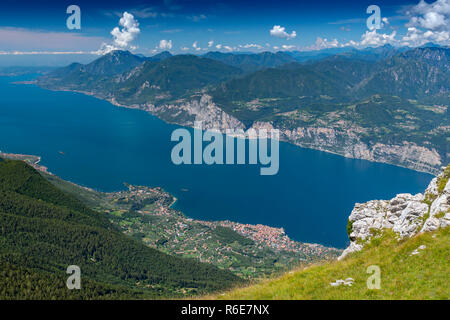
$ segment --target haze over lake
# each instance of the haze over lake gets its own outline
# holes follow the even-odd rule
[[[116,107],[107,102],[81,94],[69,92],[54,92],[41,89],[33,85],[11,84],[24,78],[0,77],[0,150],[4,152],[41,155],[41,164],[47,166],[51,172],[67,180],[102,191],[116,191],[124,189],[124,182],[137,185],[160,186],[178,198],[175,207],[191,218],[210,220],[229,220],[243,223],[262,224],[284,228],[289,236],[298,241],[318,243],[343,248],[348,242],[346,231],[347,219],[355,203],[376,199],[390,199],[398,193],[422,193],[433,176],[407,169],[363,160],[348,159],[332,154],[301,148],[285,143],[280,144],[280,162],[278,174],[273,176],[260,176],[260,165],[174,165],[171,160],[171,149],[177,143],[170,141],[171,132],[180,126],[168,124],[144,111]]]

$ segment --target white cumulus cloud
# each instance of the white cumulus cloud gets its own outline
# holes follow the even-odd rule
[[[282,49],[285,50],[292,50],[296,48],[296,46],[292,45],[282,45]]]
[[[100,54],[105,54],[114,50],[133,50],[137,48],[131,44],[135,40],[140,33],[139,24],[135,19],[133,15],[125,11],[119,21],[119,27],[116,27],[110,32],[113,37],[113,44],[109,44],[103,43],[101,48],[99,51]]]
[[[296,31],[293,31],[289,34],[290,33],[286,32],[285,27],[281,27],[280,25],[274,25],[272,29],[270,31],[270,35],[273,36],[281,38],[285,38],[288,40],[296,37]]]
[[[401,43],[402,45],[419,46],[429,42],[434,42],[440,44],[450,44],[450,0],[438,0],[429,4],[423,0],[421,0],[418,4],[410,8],[406,13],[409,20],[405,26],[408,28],[406,35],[402,36]]]
[[[122,17],[119,19],[119,25],[123,28],[115,27],[111,32],[114,38],[114,44],[121,48],[128,48],[133,40],[137,37],[140,32],[139,23],[135,20],[133,15],[128,13],[129,12],[124,12]]]
[[[247,44],[243,45],[239,45],[240,48],[250,49],[252,48],[256,49],[260,49],[264,48],[260,45],[256,44]]]
[[[430,42],[441,44],[450,44],[450,33],[444,30],[442,31],[423,30],[415,27],[409,27],[406,35],[402,37],[401,41],[401,45],[410,46],[419,46],[424,44]]]
[[[371,46],[376,47],[388,44],[393,44],[397,41],[396,40],[395,38],[397,33],[398,32],[394,31],[390,34],[382,33],[377,33],[377,29],[375,29],[371,31],[367,31],[362,35],[360,45],[363,46]]]
[[[162,39],[159,44],[159,49],[164,50],[170,50],[172,47],[172,40],[168,40]]]
[[[192,45],[192,46],[196,51],[200,51],[201,49],[202,48],[198,46],[198,41],[195,41]]]
[[[421,0],[420,3],[410,9],[406,13],[410,19],[406,27],[417,27],[434,30],[440,29],[441,30],[450,30],[450,0],[438,0],[430,4],[429,4],[423,0]]]
[[[330,48],[335,48],[344,46],[342,45],[341,45],[337,39],[329,40],[327,38],[317,37],[316,40],[316,42],[312,45],[306,48],[308,50],[320,50]]]

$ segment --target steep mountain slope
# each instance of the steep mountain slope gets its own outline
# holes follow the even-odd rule
[[[353,101],[351,92],[371,71],[374,67],[374,63],[362,60],[357,60],[339,56],[333,56],[324,59],[303,64],[293,63],[286,64],[278,68],[269,68],[235,79],[230,80],[210,91],[214,101],[223,109],[241,120],[267,120],[268,116],[302,108],[309,108],[312,104],[320,111],[330,110],[329,106],[334,104]]]
[[[86,91],[91,91],[96,88],[99,90],[105,90],[109,84],[111,77],[133,69],[144,62],[145,58],[134,55],[127,51],[116,50],[104,55],[90,63],[85,65],[77,63],[74,63],[66,67],[58,69],[40,78],[39,83],[41,86],[55,89]]]
[[[376,47],[369,47],[359,50],[355,49],[345,52],[339,54],[340,56],[350,58],[362,60],[373,61],[378,61],[386,59],[403,52],[410,50],[412,48],[406,47],[394,47],[389,44],[385,44],[387,45]]]
[[[144,59],[132,54],[128,51],[115,50],[86,65],[82,71],[93,75],[104,76],[110,76],[119,74],[128,71],[142,63]]]
[[[316,265],[286,275],[278,279],[268,280],[250,287],[234,290],[218,297],[224,299],[439,299],[448,300],[450,296],[450,280],[448,276],[450,269],[449,253],[450,233],[450,164],[439,176],[433,179],[424,194],[415,195],[401,194],[389,201],[374,200],[364,204],[356,204],[349,218],[348,230],[351,244],[338,261]],[[376,284],[372,281],[375,270],[379,270],[379,288],[370,288],[368,284]]]
[[[115,82],[115,86],[119,87],[115,94],[115,98],[122,103],[161,103],[165,101],[173,101],[195,90],[199,90],[208,85],[212,85],[228,79],[241,73],[241,70],[217,61],[192,55],[178,55],[157,62],[149,61],[125,74],[121,75]]]
[[[448,49],[428,47],[408,51],[378,62],[335,56],[303,64],[288,64],[276,69],[266,69],[224,83],[210,91],[214,102],[223,110],[249,126],[282,129],[281,138],[302,146],[328,151],[352,157],[398,164],[419,170],[436,173],[441,165],[448,163],[448,146],[449,132],[448,107],[450,100]]]
[[[353,47],[332,48],[310,51],[299,51],[285,52],[295,58],[299,62],[306,62],[310,63],[316,61],[324,59],[331,56],[337,56],[360,60],[373,61],[377,61],[385,59],[402,52],[412,49],[408,47],[395,47],[389,44],[377,47],[369,47],[361,49],[357,49]],[[432,45],[425,45],[422,47],[428,47]]]
[[[243,102],[248,102],[254,99],[276,99],[288,96],[305,96],[315,99],[321,95],[327,97],[357,101],[375,95],[397,96],[406,99],[416,99],[423,102],[432,103],[448,103],[450,99],[450,62],[448,49],[432,47],[428,48],[418,48],[402,53],[377,62],[345,57],[340,55],[333,56],[317,61],[308,62],[302,65],[294,63],[275,69],[268,69],[256,72],[238,79],[231,80],[221,85],[211,93],[217,100],[219,104],[226,101],[239,105]]]
[[[289,111],[295,108],[296,105],[310,103],[312,101],[321,100],[323,94],[327,93],[331,94],[335,97],[342,97],[341,93],[332,80],[320,74],[312,72],[309,69],[302,67],[294,69],[279,69],[271,68],[262,70],[240,78],[231,80],[219,86],[210,92],[214,100],[222,109],[238,118],[240,120],[259,120],[261,116],[266,117],[268,112],[272,114],[282,111]],[[328,103],[328,96],[322,98]]]
[[[448,227],[434,232],[422,234],[410,239],[398,241],[393,233],[388,232],[368,245],[366,249],[351,256],[344,260],[316,265],[292,272],[276,279],[267,280],[249,287],[233,290],[218,296],[210,296],[205,298],[232,300],[344,300],[444,300],[450,299],[448,272],[450,268],[448,258],[448,244],[450,240],[450,231]],[[369,289],[367,285],[370,276],[374,275],[374,269],[367,269],[371,266],[376,266],[380,268],[380,289]],[[424,245],[418,254],[411,254]]]
[[[154,61],[160,61],[169,58],[173,56],[169,51],[164,51],[149,57],[145,57],[145,60]]]
[[[275,101],[280,98],[290,97],[318,99],[324,96],[328,99],[360,100],[375,95],[397,96],[406,99],[415,99],[428,103],[444,103],[449,101],[449,84],[450,76],[449,49],[437,47],[418,48],[392,55],[397,49],[383,47],[369,50],[389,57],[377,62],[342,55],[338,55],[300,65],[290,55],[280,52],[276,53],[246,54],[226,54],[218,52],[207,53],[203,58],[191,55],[172,56],[168,53],[160,53],[161,57],[142,58],[125,51],[114,51],[87,65],[75,64],[55,71],[46,76],[40,78],[38,83],[42,86],[52,88],[71,88],[90,91],[100,95],[133,104],[166,102],[173,101],[186,94],[231,79],[210,92],[213,97],[227,109],[229,103],[239,104],[256,99],[271,99]],[[242,73],[240,69],[261,69],[265,69],[239,77]],[[294,100],[290,106],[296,106]]]
[[[450,100],[450,54],[448,49],[430,47],[428,48],[418,48],[400,54],[378,63],[373,74],[367,77],[359,86],[357,93],[360,97],[366,96],[372,94],[382,94],[399,96],[403,98],[414,99],[425,102],[432,103],[448,103]]]
[[[327,57],[339,54],[343,54],[352,50],[354,49],[351,47],[345,47],[343,48],[329,48],[320,50],[302,51],[291,51],[285,52],[288,54],[292,56],[296,61],[300,62],[313,61],[320,60]]]
[[[342,95],[348,95],[350,90],[351,90],[373,72],[374,72],[376,67],[375,62],[353,57],[350,58],[342,55],[336,55],[320,60],[303,64],[313,72],[324,75],[329,79],[342,91]]]
[[[174,101],[190,93],[194,93],[209,85],[213,85],[229,79],[242,73],[240,69],[225,64],[221,62],[192,55],[185,55],[171,56],[167,53],[163,53],[159,56],[144,59],[124,51],[115,51],[102,57],[87,65],[75,64],[55,71],[39,79],[38,84],[45,88],[57,90],[73,90],[87,92],[99,97],[116,101],[121,104],[159,104]]]
[[[0,262],[2,266],[0,281],[0,297],[4,299],[95,298],[142,298],[179,296],[220,289],[243,281],[227,271],[220,270],[210,265],[166,255],[122,234],[103,214],[90,210],[78,200],[56,188],[31,167],[20,161],[2,161],[0,165]],[[66,268],[70,265],[80,266],[82,273],[82,290],[69,291],[65,288]]]
[[[241,69],[247,72],[251,72],[259,70],[270,67],[277,67],[287,63],[295,62],[297,60],[288,54],[283,52],[278,52],[274,53],[270,52],[264,52],[256,54],[235,54],[231,53],[211,52],[207,52],[203,57],[219,61],[224,63]]]

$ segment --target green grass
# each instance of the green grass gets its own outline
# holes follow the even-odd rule
[[[349,220],[348,219],[347,226],[347,233],[350,237],[350,235],[353,231],[353,221]]]
[[[285,275],[276,279],[266,280],[248,287],[239,288],[212,298],[225,299],[370,299],[450,299],[449,261],[450,253],[449,247],[450,235],[450,227],[431,233],[425,233],[406,240],[398,241],[393,231],[387,231],[376,241],[372,241],[360,252],[354,253],[343,260],[315,265]],[[366,283],[370,274],[365,273],[370,265],[378,265],[381,270],[381,289],[368,290]],[[355,280],[353,286],[343,286],[333,287],[329,284],[338,279],[345,279],[349,277]],[[416,249],[421,245],[427,246],[417,255],[411,255],[412,251]]]
[[[433,217],[436,217],[434,218],[440,219],[444,217],[445,215],[446,214],[442,211],[441,211]]]
[[[445,168],[444,172],[444,176],[440,179],[437,181],[438,191],[440,193],[442,193],[450,177],[450,165],[449,165]]]

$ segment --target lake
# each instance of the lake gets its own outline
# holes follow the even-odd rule
[[[297,241],[317,243],[342,248],[348,244],[346,229],[347,219],[355,203],[376,199],[390,199],[398,193],[422,193],[431,179],[431,175],[385,164],[347,158],[314,150],[300,148],[287,143],[280,143],[280,162],[278,174],[273,176],[260,176],[260,165],[174,165],[171,160],[171,151],[176,142],[170,142],[171,133],[180,126],[168,124],[144,111],[116,107],[105,101],[81,94],[69,92],[54,92],[41,89],[33,85],[12,84],[11,82],[27,79],[23,77],[0,77],[0,148],[3,152],[41,155],[41,164],[47,166],[51,172],[67,180],[102,191],[110,192],[124,189],[124,182],[137,185],[160,186],[178,198],[175,208],[181,210],[189,217],[206,220],[229,220],[242,223],[261,224],[284,228],[287,234]]]

